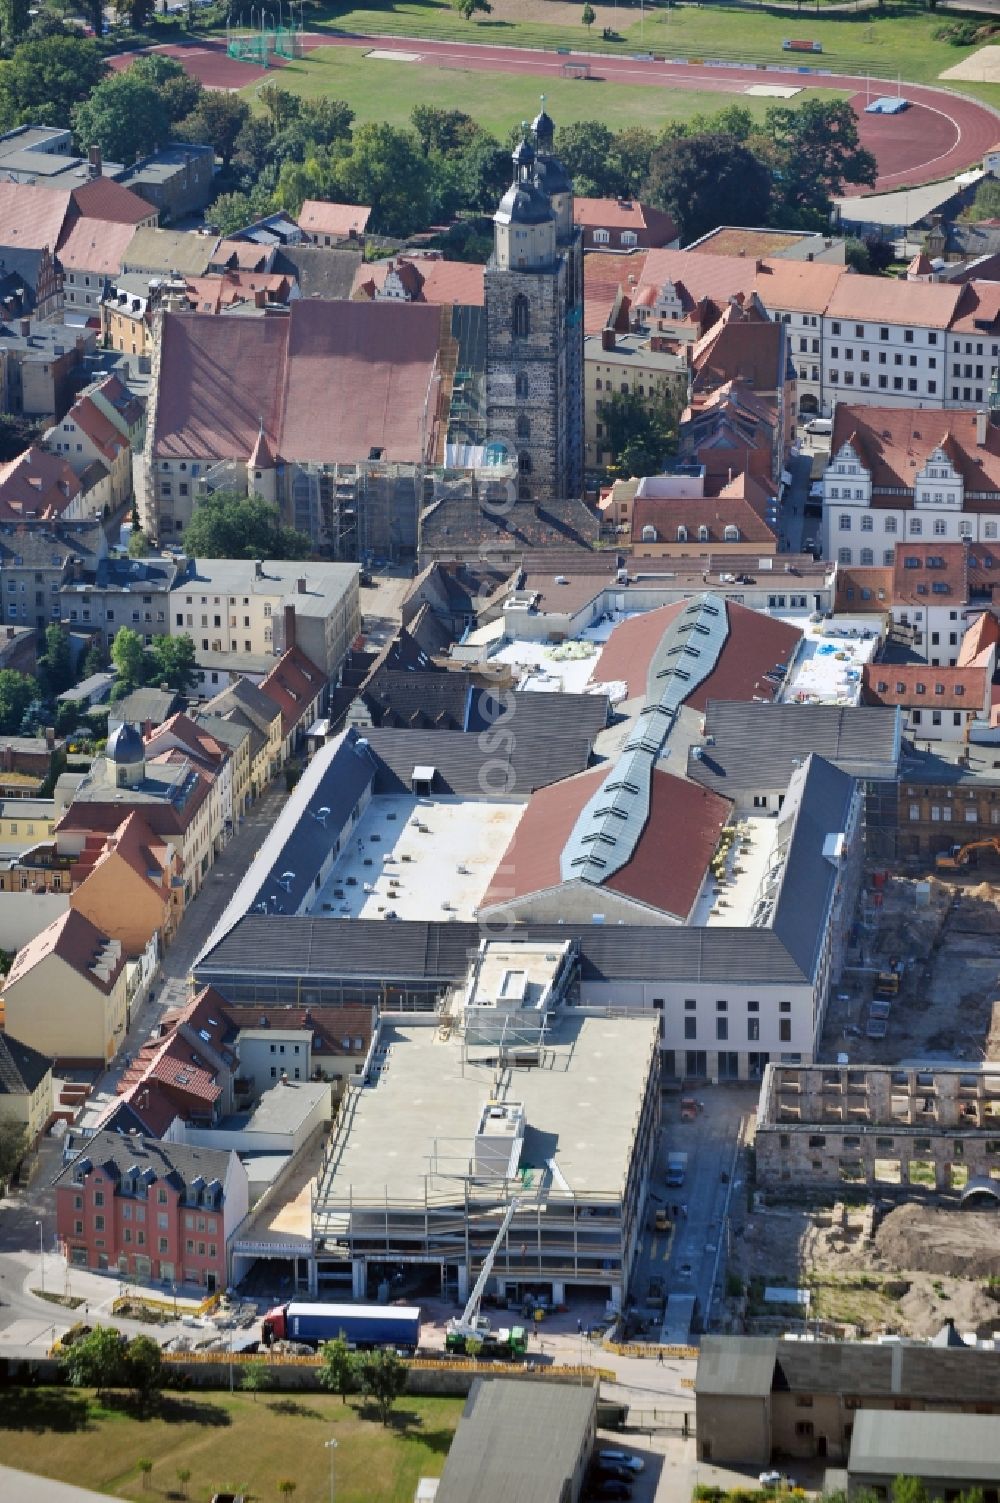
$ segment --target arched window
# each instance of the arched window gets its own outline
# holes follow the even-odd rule
[[[738,542],[740,539],[740,531],[738,526],[731,524],[725,526],[724,531],[724,540],[727,542]]]
[[[528,395],[528,379],[526,374],[518,373],[515,378],[515,393],[518,398],[526,398]]]
[[[707,526],[703,524],[704,525],[699,526],[698,533],[698,539],[702,542],[707,542],[709,539],[709,531]]]
[[[532,471],[531,456],[525,452],[519,453],[519,468],[522,475],[530,475]]]
[[[527,297],[523,294],[518,294],[514,300],[512,310],[512,330],[514,338],[526,338],[530,332],[530,309]]]
[[[655,526],[647,524],[642,529],[642,541],[649,543],[657,541],[657,531]]]
[[[688,529],[683,525],[677,526],[677,542],[686,542],[688,539]]]
[[[522,414],[517,417],[516,422],[516,436],[520,439],[530,439],[530,421],[528,417]]]

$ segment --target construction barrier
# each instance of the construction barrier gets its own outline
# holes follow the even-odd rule
[[[216,1310],[222,1299],[221,1293],[215,1293],[208,1296],[200,1303],[184,1302],[183,1297],[177,1300],[134,1295],[119,1296],[112,1302],[112,1313],[118,1315],[129,1305],[141,1306],[156,1312],[171,1315],[204,1317]]]
[[[670,1360],[695,1360],[699,1354],[698,1348],[689,1346],[665,1346],[647,1343],[635,1343],[623,1344],[605,1340],[602,1344],[603,1349],[618,1356],[657,1360],[661,1357]]]

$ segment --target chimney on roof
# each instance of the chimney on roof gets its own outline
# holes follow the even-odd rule
[[[284,650],[288,651],[296,645],[296,616],[294,604],[286,604],[283,611],[284,621]]]
[[[601,330],[601,348],[605,351],[614,351],[616,342],[615,337],[615,331],[613,327],[607,326]]]
[[[44,732],[44,737],[46,745],[49,750],[53,750],[55,746],[55,729],[51,726],[46,726]]]
[[[254,560],[254,571],[255,577],[259,579],[263,577],[263,560]]]
[[[74,556],[71,561],[72,565],[72,576],[74,581],[81,581],[83,578],[83,560],[78,556]]]
[[[814,261],[814,253],[811,251],[807,253],[806,259],[809,263]]]
[[[266,296],[265,289],[261,288],[257,288],[253,289],[254,306],[259,309],[265,308]]]
[[[20,319],[18,324],[19,334],[23,337],[27,337],[30,335],[31,323],[30,318],[25,317]]]
[[[305,594],[307,591],[307,581],[306,576],[298,576],[296,580],[296,590],[298,594]]]
[[[102,153],[99,145],[94,144],[90,146],[88,154],[88,175],[90,179],[95,179],[102,176]]]
[[[976,430],[976,440],[977,446],[982,447],[986,445],[987,437],[988,415],[985,410],[977,410],[975,414]]]

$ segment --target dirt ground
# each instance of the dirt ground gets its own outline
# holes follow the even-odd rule
[[[930,1338],[950,1319],[959,1332],[991,1337],[1000,1327],[1000,1214],[931,1208],[913,1203],[893,1208],[835,1206],[813,1211],[789,1208],[750,1212],[734,1230],[729,1271],[749,1285],[748,1330],[761,1329],[756,1322],[793,1313],[762,1303],[763,1289],[768,1286],[792,1286],[811,1290],[810,1319],[832,1324],[850,1335],[899,1334]],[[794,1330],[795,1316],[783,1324]]]
[[[939,75],[940,79],[949,79],[986,82],[1000,82],[1000,46],[987,45]]]
[[[859,943],[853,958],[861,964],[847,969],[827,1012],[820,1059],[833,1060],[840,1051],[859,1061],[887,1064],[914,1058],[976,1060],[984,1058],[995,1003],[1000,996],[1000,878],[991,870],[994,881],[985,880],[981,870],[942,881],[930,876],[930,904],[917,906],[917,879],[893,876],[884,888],[881,908],[870,907],[859,928]],[[897,957],[905,965],[899,994],[893,1001],[885,1040],[864,1037],[876,971]]]

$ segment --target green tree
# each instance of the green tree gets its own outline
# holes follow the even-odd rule
[[[609,468],[625,478],[640,477],[660,473],[666,460],[676,452],[678,403],[665,393],[651,402],[631,392],[612,394],[606,401],[602,415],[607,435],[607,444],[612,456]]]
[[[589,30],[593,25],[596,18],[596,13],[590,4],[586,3],[583,10],[581,18],[581,23]]]
[[[40,438],[45,430],[45,424],[14,414],[5,413],[0,415],[0,463],[5,463],[17,457]]]
[[[253,115],[242,127],[236,141],[232,165],[246,187],[252,187],[274,157],[275,134],[272,126],[264,116]]]
[[[118,15],[126,20],[129,28],[134,32],[142,31],[148,24],[153,14],[154,8],[154,0],[120,0],[116,7]]]
[[[206,211],[206,219],[225,237],[265,216],[272,211],[272,195],[267,189],[257,188],[250,193],[234,192],[219,195]]]
[[[35,679],[14,670],[4,669],[0,671],[0,731],[11,735],[17,732],[29,707],[37,695],[37,685]]]
[[[0,0],[0,40],[7,48],[12,48],[23,39],[30,22],[28,0]]]
[[[239,95],[216,90],[202,90],[195,107],[179,124],[177,133],[183,140],[211,145],[226,171],[230,167],[239,137],[250,116],[249,106]]]
[[[297,1489],[297,1482],[292,1479],[285,1478],[278,1481],[277,1487],[279,1492],[283,1498],[290,1499]]]
[[[371,1400],[383,1424],[387,1425],[393,1406],[405,1390],[408,1368],[391,1349],[384,1348],[365,1355],[359,1365],[359,1379],[362,1393]]]
[[[429,217],[432,184],[429,166],[413,133],[376,122],[369,122],[358,127],[349,143],[337,143],[331,148],[334,181],[338,191],[335,196],[346,202],[372,205],[371,227],[376,232],[404,236],[426,227]]]
[[[182,695],[194,682],[194,643],[186,633],[179,637],[154,637],[146,656],[149,661],[150,677],[160,684],[168,684]]]
[[[156,87],[160,94],[169,120],[173,122],[182,120],[192,112],[206,93],[201,83],[183,68],[176,60],[161,53],[147,53],[140,56],[128,69],[134,76]],[[223,94],[223,98],[236,97]]]
[[[177,1469],[176,1474],[181,1495],[185,1500],[187,1497],[187,1485],[191,1476],[191,1468],[184,1466]]]
[[[69,638],[62,626],[54,622],[45,630],[45,648],[38,665],[40,683],[48,697],[54,697],[72,685],[74,678]]]
[[[877,163],[873,154],[859,144],[857,116],[846,99],[824,103],[818,100],[807,100],[800,109],[770,108],[765,116],[764,133],[771,145],[775,195],[773,212],[776,222],[789,227],[824,229],[829,223],[831,199],[842,194],[847,185],[873,186],[877,176]]]
[[[477,12],[491,13],[493,7],[489,0],[458,0],[458,11],[465,21],[472,21]]]
[[[450,156],[448,161],[456,191],[462,208],[492,215],[499,199],[509,184],[511,175],[510,155],[493,136],[480,131],[469,141],[464,150]]]
[[[151,1458],[138,1458],[136,1464],[137,1468],[142,1476],[142,1486],[143,1490],[149,1490],[151,1485],[150,1478],[154,1463]]]
[[[657,143],[654,133],[643,127],[627,127],[615,133],[612,146],[612,157],[617,178],[616,191],[627,196],[635,196],[648,175],[650,162]]]
[[[429,105],[417,105],[411,112],[410,120],[426,157],[434,151],[446,155],[463,150],[478,133],[480,129],[471,116],[461,110],[445,109]]]
[[[357,1359],[342,1334],[321,1346],[319,1355],[321,1364],[317,1375],[321,1385],[330,1390],[339,1393],[344,1403],[348,1394],[356,1389]]]
[[[119,683],[127,694],[137,687],[144,681],[146,670],[145,651],[141,635],[129,628],[121,627],[116,634],[111,649],[111,658]]]
[[[275,1385],[275,1376],[262,1359],[248,1363],[243,1367],[241,1378],[241,1389],[252,1394],[255,1403],[258,1392],[268,1391]]]
[[[929,1503],[929,1496],[925,1484],[917,1478],[906,1476],[899,1476],[893,1481],[892,1492],[892,1503]]]
[[[103,671],[107,663],[107,656],[103,645],[99,639],[95,637],[92,641],[83,660],[81,671],[81,677],[85,678],[95,673]]]
[[[257,100],[265,115],[273,131],[280,131],[300,114],[301,102],[297,96],[275,83],[267,83],[257,91]]]
[[[0,1188],[4,1187],[16,1170],[27,1149],[28,1143],[27,1129],[22,1123],[4,1117],[0,1122]]]
[[[619,169],[614,160],[614,134],[606,125],[597,121],[582,121],[559,128],[556,133],[555,145],[556,153],[572,179],[577,195],[595,197],[615,196],[619,190]]]
[[[139,1334],[130,1341],[125,1351],[125,1380],[133,1395],[136,1406],[140,1414],[148,1414],[154,1406],[163,1382],[162,1359],[160,1348],[152,1338]]]
[[[198,498],[191,521],[184,534],[186,548],[191,556],[209,558],[247,558],[300,559],[308,557],[313,551],[310,539],[304,534],[282,525],[277,507],[255,495],[249,496],[221,490],[210,495]]]
[[[73,113],[74,132],[81,151],[96,143],[107,158],[128,163],[151,152],[169,138],[170,122],[161,92],[157,85],[148,81],[134,67],[112,75],[97,86],[88,98],[78,105]]]
[[[84,99],[97,86],[105,71],[105,63],[95,42],[75,36],[62,35],[27,41],[17,47],[11,59],[0,68],[0,130],[6,131],[16,125],[44,120],[69,120],[75,104]]]
[[[99,1400],[112,1389],[124,1386],[126,1382],[125,1338],[114,1328],[98,1326],[63,1350],[61,1362],[68,1382],[75,1387],[95,1387]]]
[[[684,242],[694,241],[718,225],[721,218],[732,225],[760,225],[767,222],[772,192],[771,173],[751,150],[728,137],[711,135],[687,138],[665,143],[654,152],[643,194],[654,206],[670,213],[681,229]]]
[[[1000,217],[1000,182],[991,176],[985,178],[979,183],[973,200],[961,217],[970,223]]]
[[[147,557],[151,550],[151,545],[148,537],[140,527],[134,527],[130,533],[128,541],[128,554],[130,558],[139,559]]]

